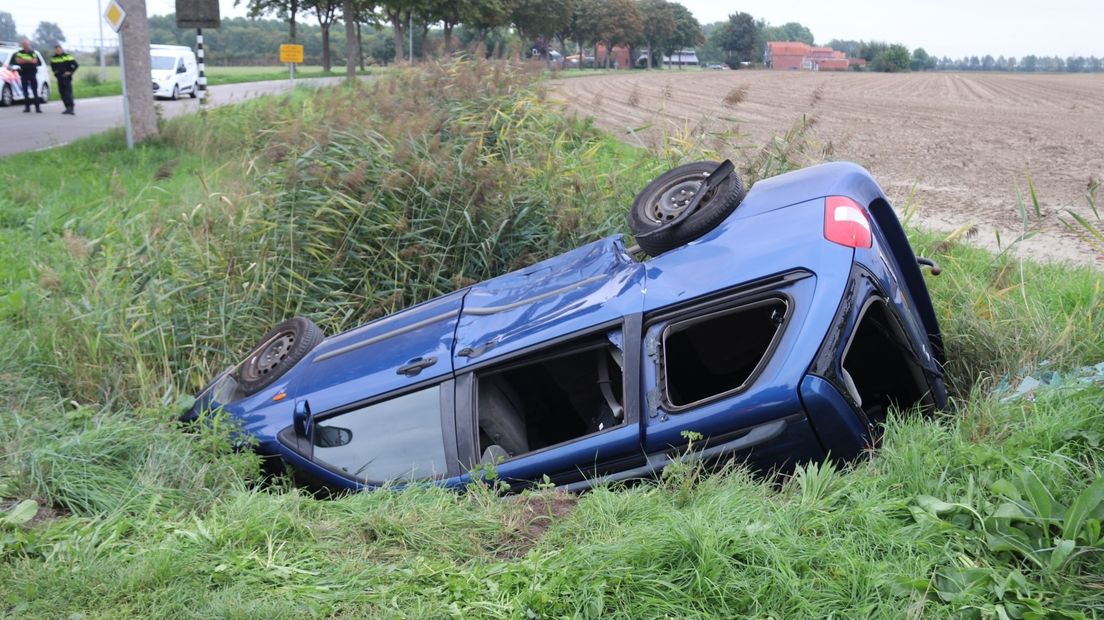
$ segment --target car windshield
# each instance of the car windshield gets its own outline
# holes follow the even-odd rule
[[[151,70],[173,70],[175,66],[176,58],[169,56],[151,56]]]

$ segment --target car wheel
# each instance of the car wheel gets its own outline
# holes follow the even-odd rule
[[[190,92],[190,97],[193,99],[197,98],[198,94],[198,85],[194,84]]]
[[[177,85],[174,85],[172,93],[170,99],[174,101],[178,100],[179,98],[179,89]]]
[[[322,331],[309,319],[301,316],[292,318],[277,325],[267,333],[239,366],[236,372],[238,384],[246,396],[251,395],[270,385],[306,356],[324,337]]]
[[[49,100],[50,88],[48,84],[44,84],[40,90],[40,98],[42,103],[47,103]]]
[[[14,102],[14,98],[12,90],[10,85],[4,85],[0,93],[0,106],[5,107],[11,106]]]
[[[691,203],[695,195],[706,179],[720,164],[708,160],[677,167],[656,178],[637,195],[627,216],[629,226],[640,248],[653,257],[698,238],[714,228],[736,208],[745,196],[745,187],[734,170],[702,199],[697,209],[683,220],[675,221]]]

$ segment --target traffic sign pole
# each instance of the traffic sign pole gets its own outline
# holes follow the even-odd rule
[[[119,61],[122,80],[123,107],[126,139],[128,149],[133,149],[133,131],[127,95],[125,57],[121,29],[126,17],[126,12],[117,0],[110,0],[107,10],[103,13],[103,17],[117,34],[119,39]]]

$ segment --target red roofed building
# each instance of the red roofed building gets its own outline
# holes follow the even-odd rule
[[[852,64],[844,52],[838,51],[830,47],[817,47],[798,42],[787,42],[773,41],[767,43],[767,47],[764,57],[765,64],[770,68],[776,70],[809,70],[818,71],[823,70],[846,71]]]

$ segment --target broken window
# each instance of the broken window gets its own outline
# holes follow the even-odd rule
[[[857,327],[844,351],[842,362],[842,377],[852,398],[872,421],[883,420],[889,407],[909,408],[917,404],[927,406],[932,404],[925,377],[906,335],[884,300],[873,296],[866,304]]]
[[[480,374],[477,381],[477,407],[480,453],[484,463],[517,456],[623,424],[623,358],[621,350],[611,345],[609,339],[602,339],[555,348],[501,369]]]
[[[667,400],[673,408],[687,407],[711,398],[740,391],[749,385],[764,364],[780,336],[787,311],[787,302],[780,298],[772,298],[670,324],[663,332],[663,370]]]

